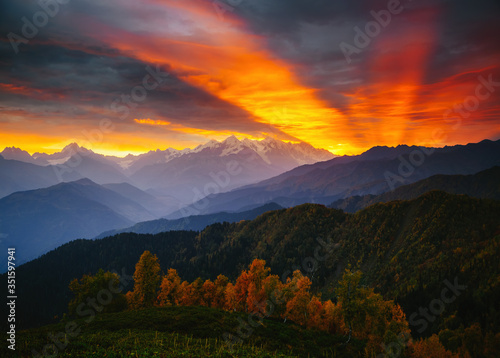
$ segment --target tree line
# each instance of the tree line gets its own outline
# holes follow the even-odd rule
[[[204,306],[222,310],[244,312],[262,317],[278,318],[300,325],[309,329],[325,331],[334,335],[343,335],[345,339],[344,344],[348,344],[352,336],[365,342],[365,355],[369,357],[381,355],[386,357],[401,356],[418,358],[422,357],[469,357],[466,350],[460,353],[453,353],[445,349],[437,335],[424,339],[412,340],[407,317],[400,306],[391,300],[386,300],[371,288],[361,285],[362,272],[346,269],[335,290],[336,300],[322,300],[320,294],[311,292],[311,280],[298,270],[283,283],[278,276],[271,273],[264,260],[256,259],[232,282],[225,276],[221,274],[214,280],[198,278],[191,282],[183,281],[176,270],[171,268],[163,275],[157,256],[146,250],[141,256],[135,267],[133,290],[123,294],[116,295],[112,303],[106,307],[106,313],[124,309],[135,310],[153,307],[178,306]],[[98,288],[109,286],[109,280],[118,284],[119,275],[101,270],[94,276],[86,275],[79,280],[75,279],[69,284],[74,296],[68,307],[71,314],[85,300],[85,296],[94,294]]]

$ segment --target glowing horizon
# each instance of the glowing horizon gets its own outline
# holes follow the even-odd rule
[[[141,4],[129,3],[74,6],[68,3],[65,15],[53,17],[51,26],[19,48],[16,55],[5,38],[0,48],[8,57],[7,63],[13,69],[0,76],[0,145],[18,147],[29,152],[55,152],[74,141],[100,154],[124,155],[168,147],[179,149],[195,147],[212,139],[219,140],[234,134],[239,138],[259,139],[268,136],[290,142],[304,142],[338,155],[357,155],[374,146],[421,145],[439,147],[500,138],[500,97],[497,84],[500,80],[500,49],[493,36],[485,36],[495,25],[495,10],[484,10],[481,30],[464,26],[464,22],[454,18],[445,4],[438,1],[433,5],[413,4],[392,17],[387,29],[382,29],[352,55],[353,62],[349,64],[339,46],[341,42],[355,44],[355,25],[362,29],[373,19],[370,6],[354,7],[344,14],[333,5],[327,10],[311,8],[307,16],[293,0],[282,9],[278,4],[252,8],[243,3],[222,14],[208,1],[150,0]],[[289,14],[276,25],[274,15],[279,10]],[[114,129],[104,131],[101,127],[102,120],[108,120]],[[353,26],[342,25],[343,19]],[[468,13],[464,7],[462,17]]]

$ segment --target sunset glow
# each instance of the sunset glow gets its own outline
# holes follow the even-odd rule
[[[20,46],[16,56],[8,39],[0,43],[3,52],[10,56],[0,78],[0,140],[3,146],[19,146],[31,153],[38,151],[53,152],[74,141],[99,153],[121,155],[168,147],[181,148],[192,147],[212,139],[220,140],[233,134],[240,138],[260,139],[270,136],[288,141],[304,141],[337,154],[358,154],[376,145],[410,144],[440,146],[500,138],[500,99],[498,85],[488,87],[482,82],[500,81],[500,48],[489,34],[499,25],[487,19],[471,30],[454,17],[458,11],[445,4],[413,5],[392,18],[390,23],[348,62],[339,47],[341,40],[352,45],[355,40],[354,26],[364,29],[369,20],[371,7],[357,8],[345,27],[334,10],[327,20],[319,8],[303,19],[298,9],[293,23],[264,27],[255,12],[272,22],[272,9],[243,3],[221,14],[210,1],[151,1],[141,4],[126,1],[119,9],[110,3],[87,9],[71,4],[38,36]],[[103,131],[99,124],[105,118],[112,123],[113,130]],[[164,77],[152,76],[155,68],[161,69]],[[466,16],[465,8],[459,16]],[[445,135],[434,135],[438,130]],[[155,83],[161,77],[165,82]]]

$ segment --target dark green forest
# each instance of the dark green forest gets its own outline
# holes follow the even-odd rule
[[[465,337],[473,337],[471,345],[484,343],[484,339],[500,332],[500,281],[499,277],[500,267],[500,205],[498,201],[432,191],[410,201],[397,201],[373,205],[354,214],[349,214],[320,205],[306,204],[292,208],[268,212],[251,221],[210,225],[201,232],[184,231],[160,233],[156,235],[125,233],[99,240],[75,240],[18,268],[19,322],[26,328],[57,321],[62,318],[71,297],[68,285],[70,281],[85,274],[94,274],[100,269],[115,271],[120,275],[132,275],[138,258],[146,249],[158,255],[163,272],[172,267],[176,269],[182,278],[193,282],[197,277],[214,280],[220,273],[233,280],[255,259],[262,259],[284,281],[297,269],[310,278],[312,293],[321,294],[322,300],[335,299],[337,283],[345,269],[359,270],[363,273],[362,284],[372,288],[386,299],[391,299],[400,304],[410,323],[411,335],[427,337],[437,333],[448,349],[460,347]],[[447,284],[459,287],[453,301],[440,306],[439,301]],[[421,309],[428,310],[433,301],[440,313],[426,318]]]

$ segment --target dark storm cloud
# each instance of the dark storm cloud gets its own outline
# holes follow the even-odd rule
[[[435,52],[430,61],[424,83],[431,83],[464,71],[465,66],[479,57],[498,57],[500,48],[498,38],[500,31],[500,1],[488,0],[472,1],[464,0],[445,2],[440,25],[441,29]]]
[[[379,11],[387,9],[388,0],[364,1],[323,1],[281,0],[275,1],[257,0],[255,1],[243,1],[235,11],[246,19],[249,27],[254,33],[266,36],[269,49],[279,57],[295,64],[297,76],[307,85],[318,89],[318,95],[332,106],[341,110],[350,103],[345,94],[352,94],[358,87],[369,85],[373,75],[370,71],[370,61],[380,55],[373,45],[378,39],[374,38],[371,44],[359,53],[352,56],[353,62],[348,64],[339,44],[344,42],[352,45],[355,36],[354,27],[364,28],[367,22],[374,21],[370,11]],[[479,57],[486,56],[499,56],[498,36],[500,29],[500,2],[492,0],[471,1],[467,0],[452,1],[448,0],[434,1],[425,0],[416,2],[401,1],[404,10],[399,14],[392,17],[390,24],[383,31],[397,34],[403,27],[408,26],[408,20],[414,12],[435,8],[438,12],[437,25],[437,40],[424,75],[424,83],[434,83],[462,71]],[[405,39],[401,37],[401,46],[405,45]],[[415,23],[415,27],[428,25]],[[390,75],[390,71],[383,75]]]
[[[217,97],[217,92],[198,88],[195,81],[188,83],[190,76],[179,72],[188,70],[178,63],[175,69],[169,69],[169,55],[180,55],[169,50],[187,53],[188,45],[212,45],[211,37],[227,34],[234,36],[231,30],[218,32],[197,23],[196,3],[204,1],[211,6],[213,0],[178,0],[193,6],[192,19],[178,18],[175,7],[159,1],[105,0],[72,1],[58,5],[57,14],[48,18],[47,24],[39,27],[35,36],[12,46],[8,34],[23,36],[24,17],[32,22],[41,8],[37,1],[21,1],[7,0],[0,5],[0,106],[13,110],[22,109],[41,116],[64,116],[68,122],[79,120],[97,121],[101,118],[116,116],[109,106],[123,95],[128,96],[147,74],[146,66],[154,66],[156,42],[163,44],[162,68],[170,72],[169,78],[157,89],[148,93],[145,101],[130,109],[130,115],[122,120],[136,129],[139,125],[133,120],[144,118],[160,119],[189,127],[219,130],[236,130],[242,133],[272,131],[270,127],[244,110]],[[314,96],[346,116],[347,126],[344,131],[367,127],[353,119],[354,115],[365,116],[367,122],[392,110],[391,84],[400,81],[424,87],[417,91],[421,98],[408,100],[409,106],[407,117],[415,121],[424,120],[428,113],[411,110],[423,108],[439,93],[463,83],[473,83],[476,77],[466,74],[472,70],[500,75],[498,68],[489,70],[493,59],[499,57],[500,8],[496,0],[438,0],[400,1],[405,10],[392,17],[390,23],[348,62],[339,44],[355,45],[355,26],[364,29],[368,21],[374,21],[372,13],[387,9],[389,0],[356,1],[334,0],[242,0],[230,13],[240,21],[233,24],[242,40],[250,33],[260,40],[258,50],[286,65],[304,88],[313,89]],[[133,54],[136,46],[155,38],[147,55]],[[213,41],[213,49],[224,42]],[[461,101],[465,92],[457,92]],[[403,95],[399,102],[408,101]],[[207,70],[203,75],[214,75]]]
[[[59,116],[84,117],[97,121],[104,116],[115,118],[118,114],[110,109],[111,104],[124,96],[130,96],[132,88],[140,84],[147,72],[146,67],[155,65],[122,56],[114,49],[107,47],[68,26],[67,12],[77,13],[81,16],[93,16],[117,27],[127,28],[134,15],[110,2],[91,2],[72,2],[60,6],[58,15],[53,18],[26,44],[20,44],[18,54],[14,51],[7,37],[3,37],[0,43],[0,61],[2,65],[0,72],[0,84],[15,84],[14,91],[0,88],[3,106],[23,109],[39,115],[46,113]],[[183,125],[197,127],[208,125],[215,129],[228,129],[228,119],[232,119],[235,128],[251,124],[252,116],[243,110],[180,80],[174,73],[169,71],[170,75],[166,81],[154,91],[148,93],[147,102],[130,107],[130,113],[124,121],[135,125],[134,118],[158,117],[176,121]],[[10,1],[6,3],[2,17],[1,31],[5,35],[12,32],[22,36],[22,16],[31,19],[40,8],[36,3],[22,3]],[[151,10],[144,8],[140,16],[146,16]],[[163,71],[169,67],[163,64]]]

